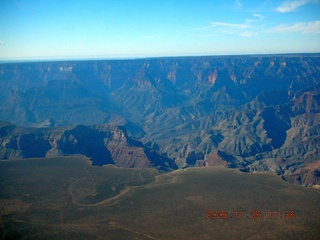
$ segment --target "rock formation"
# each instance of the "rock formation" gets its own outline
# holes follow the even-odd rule
[[[304,185],[319,184],[318,177],[310,179],[310,172],[317,176],[319,155],[320,81],[320,56],[316,54],[293,54],[285,55],[183,57],[126,60],[77,61],[13,63],[0,64],[0,120],[11,122],[19,126],[33,127],[32,133],[24,134],[6,142],[2,139],[1,158],[16,157],[29,157],[34,155],[31,147],[39,143],[42,147],[33,150],[40,156],[59,154],[87,154],[98,164],[114,162],[120,166],[133,167],[151,166],[150,157],[156,152],[165,157],[157,160],[168,162],[171,158],[178,167],[222,165],[241,168],[245,171],[273,171],[287,179],[296,179],[295,174],[301,175],[301,181],[290,180]],[[101,139],[111,139],[98,127],[110,125],[122,126],[127,135],[114,135],[111,142],[101,142]],[[121,136],[139,139],[143,147],[132,149],[126,146],[126,141],[121,141]],[[48,137],[42,129],[49,127],[54,136],[55,142]],[[16,144],[28,144],[26,150],[22,150],[17,147],[8,148]],[[94,154],[102,151],[106,157],[102,161]],[[89,138],[98,140],[85,141]],[[14,128],[7,125],[6,129]],[[55,149],[54,144],[60,145]]]

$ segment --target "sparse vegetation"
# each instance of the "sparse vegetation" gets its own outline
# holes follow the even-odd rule
[[[318,189],[308,189],[286,183],[271,173],[244,173],[237,170],[220,167],[210,168],[193,168],[160,174],[154,169],[129,169],[112,166],[99,167],[91,166],[88,159],[81,157],[58,157],[60,158],[7,161],[0,162],[0,184],[1,234],[4,239],[144,239],[235,239],[307,239],[316,239],[319,235],[319,207],[320,193]],[[226,219],[206,219],[206,210],[228,211],[229,216],[234,216],[234,211],[244,211],[245,219],[230,218]],[[284,214],[287,211],[295,211],[296,217],[292,219],[281,218],[269,219],[267,214],[268,210]],[[251,219],[251,211],[259,211],[263,214],[261,219]]]

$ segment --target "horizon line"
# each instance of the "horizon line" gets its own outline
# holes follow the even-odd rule
[[[178,55],[169,55],[147,56],[113,56],[115,57],[109,56],[80,56],[68,57],[70,56],[62,57],[30,57],[32,58],[26,57],[0,58],[0,64],[7,63],[13,63],[17,62],[21,63],[26,62],[45,62],[80,61],[101,61],[106,60],[106,61],[110,60],[114,61],[115,60],[133,60],[146,59],[169,58],[177,58],[200,57],[221,57],[244,56],[253,56],[288,55],[305,55],[303,54],[311,55],[315,55],[320,54],[320,52],[280,52],[278,53],[230,53],[212,54]]]

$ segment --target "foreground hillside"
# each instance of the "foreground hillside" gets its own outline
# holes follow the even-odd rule
[[[57,126],[109,124],[121,126],[126,130],[127,135],[139,139],[146,148],[161,152],[174,161],[178,167],[223,165],[229,167],[238,167],[246,171],[272,171],[282,176],[285,180],[308,186],[320,184],[320,158],[319,154],[320,136],[320,56],[313,54],[302,55],[236,56],[164,58],[127,60],[46,62],[36,63],[11,63],[0,65],[0,119],[17,125],[42,129]],[[7,143],[2,143],[1,152],[10,152]],[[64,150],[50,150],[45,151],[41,156]],[[2,156],[13,156],[20,153],[3,153]],[[84,149],[75,153],[83,154]],[[130,163],[124,166],[135,166]],[[97,137],[93,133],[90,137]]]
[[[319,238],[320,230],[319,205],[320,193],[317,189],[305,188],[286,183],[273,174],[269,173],[246,174],[236,170],[217,167],[180,169],[167,174],[160,174],[153,169],[137,169],[119,168],[110,165],[102,167],[91,166],[86,159],[77,157],[61,157],[57,158],[4,161],[0,161],[0,180],[1,186],[0,197],[1,215],[0,236],[4,239],[122,239],[170,240],[181,239],[189,240],[204,239],[244,239],[302,239],[311,240]]]

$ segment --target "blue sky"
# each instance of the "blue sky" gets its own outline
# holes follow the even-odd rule
[[[159,1],[149,0],[62,0],[0,0],[0,59],[98,58],[113,58],[171,56],[204,55],[245,54],[314,52],[320,52],[320,0],[294,0],[290,1],[272,0],[236,0],[218,1],[200,0],[192,1],[186,0],[182,1],[164,0]]]

